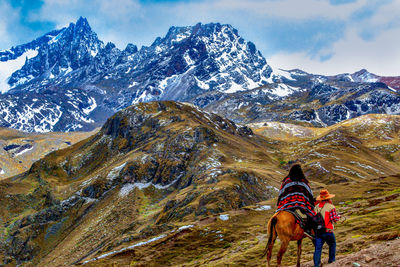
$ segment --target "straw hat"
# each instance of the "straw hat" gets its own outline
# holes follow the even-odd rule
[[[333,198],[334,197],[336,196],[334,194],[330,194],[327,189],[321,189],[320,192],[320,197],[319,195],[316,199],[317,201],[321,201]]]

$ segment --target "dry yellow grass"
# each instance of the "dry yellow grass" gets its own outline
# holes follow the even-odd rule
[[[0,173],[0,180],[22,173],[28,170],[34,162],[42,158],[47,154],[53,151],[65,148],[91,136],[99,130],[97,129],[91,132],[55,133],[57,132],[38,134],[40,133],[27,133],[5,128],[0,128],[0,168],[4,171]],[[33,148],[23,153],[16,153],[15,150],[6,151],[4,148],[10,145],[29,145]]]

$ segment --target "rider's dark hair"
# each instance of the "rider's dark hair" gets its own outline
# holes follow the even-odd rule
[[[301,164],[295,164],[290,168],[289,172],[288,176],[289,176],[291,180],[295,181],[306,180],[305,176],[300,165]]]

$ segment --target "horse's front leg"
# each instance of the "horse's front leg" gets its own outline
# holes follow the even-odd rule
[[[300,262],[302,250],[302,239],[299,239],[297,242],[297,262],[296,267],[300,267]]]

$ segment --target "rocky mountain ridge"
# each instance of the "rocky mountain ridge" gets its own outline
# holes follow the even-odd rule
[[[106,119],[117,111],[136,103],[163,100],[172,100],[190,102],[200,107],[220,114],[240,123],[277,120],[306,122],[317,126],[330,125],[346,119],[370,113],[380,113],[399,114],[398,77],[380,77],[363,70],[357,73],[328,76],[310,74],[300,70],[285,71],[271,68],[253,43],[244,40],[232,26],[216,23],[200,24],[184,27],[171,27],[163,38],[159,37],[150,46],[139,49],[131,43],[122,51],[111,43],[104,44],[93,31],[84,17],[60,30],[53,31],[29,43],[0,52],[0,91],[0,126],[33,132],[90,130],[101,125]]]
[[[2,116],[1,125],[27,131],[63,131],[86,130],[101,124],[116,111],[138,102],[167,99],[172,100],[188,101],[194,97],[210,90],[229,92],[248,89],[265,84],[271,70],[260,53],[251,42],[245,42],[231,26],[211,23],[206,25],[198,24],[192,27],[172,27],[164,38],[157,38],[151,46],[139,49],[130,43],[123,52],[110,43],[103,45],[84,18],[80,18],[77,22],[64,29],[47,34],[31,43],[1,52],[2,64],[14,60],[17,55],[23,56],[22,52],[18,54],[14,51],[35,51],[36,55],[26,59],[26,62],[7,79],[7,84],[10,88],[1,89],[5,92],[0,98],[0,103]]]

